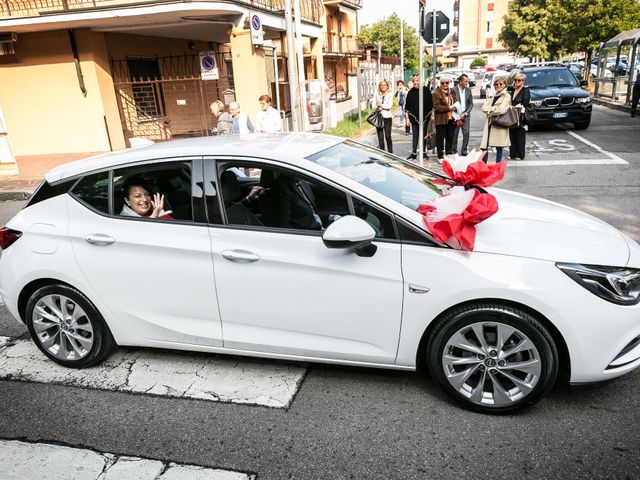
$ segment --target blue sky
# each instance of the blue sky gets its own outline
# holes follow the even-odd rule
[[[418,12],[419,0],[396,0],[392,1],[386,0],[363,0],[363,8],[358,11],[358,20],[360,25],[371,24],[383,18],[390,16],[394,11],[410,25],[417,29],[418,23]],[[442,11],[452,20],[453,18],[453,0],[427,0],[427,8],[431,9],[435,8]]]

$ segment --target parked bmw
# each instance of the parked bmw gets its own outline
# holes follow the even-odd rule
[[[37,347],[53,361],[71,368],[85,368],[104,360],[117,345],[153,347],[406,370],[427,369],[439,385],[465,407],[489,413],[512,412],[537,402],[550,390],[562,369],[574,385],[611,380],[640,367],[640,245],[597,218],[552,202],[496,188],[488,189],[498,200],[499,212],[478,226],[474,252],[465,252],[434,240],[416,208],[441,194],[442,177],[377,149],[325,135],[285,134],[204,138],[175,141],[92,158],[53,169],[22,211],[0,230],[0,294],[12,316],[26,324]]]
[[[591,95],[580,87],[586,85],[586,81],[578,81],[568,66],[560,65],[554,66],[539,66],[525,67],[512,71],[511,80],[518,72],[526,75],[525,86],[529,88],[531,97],[530,104],[526,111],[528,125],[542,125],[572,123],[575,129],[586,129],[590,125],[592,110]]]

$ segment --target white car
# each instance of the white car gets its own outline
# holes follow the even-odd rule
[[[488,190],[498,199],[499,212],[478,226],[474,252],[465,252],[434,240],[415,208],[440,194],[437,175],[379,150],[334,137],[315,134],[280,134],[202,138],[169,142],[88,159],[53,169],[25,207],[0,232],[0,293],[10,313],[27,326],[36,345],[50,359],[67,367],[87,367],[105,359],[116,345],[154,347],[407,370],[425,367],[445,390],[469,409],[497,413],[514,411],[539,401],[553,385],[560,369],[576,384],[607,381],[640,367],[640,245],[607,224],[579,211],[537,198],[494,188]]]

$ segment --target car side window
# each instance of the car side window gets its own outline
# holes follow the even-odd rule
[[[226,163],[219,171],[219,180],[222,204],[226,215],[226,224],[231,225],[243,225],[297,230],[320,233],[324,229],[334,220],[350,212],[347,196],[338,190],[322,183],[309,179],[291,171],[259,164],[238,164]]]
[[[113,179],[113,213],[116,215],[135,218],[148,218],[162,220],[170,220],[193,221],[192,188],[192,177],[191,162],[164,163],[157,164],[148,164],[114,170]]]
[[[353,206],[355,215],[370,224],[376,233],[376,238],[381,239],[396,240],[397,236],[395,231],[393,218],[389,215],[374,207],[354,197],[352,197]]]
[[[72,191],[72,195],[91,207],[103,213],[109,214],[109,171],[83,176],[75,186]]]

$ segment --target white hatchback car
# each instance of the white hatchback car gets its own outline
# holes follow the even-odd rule
[[[72,163],[52,170],[28,203],[0,232],[0,293],[12,315],[26,324],[38,348],[54,362],[70,367],[88,367],[105,358],[117,344],[412,370],[424,365],[443,388],[469,408],[496,413],[513,411],[538,401],[553,385],[561,368],[574,384],[611,380],[640,366],[640,246],[607,224],[584,213],[542,199],[493,188],[488,190],[499,200],[499,212],[479,225],[474,252],[461,251],[433,240],[416,208],[439,194],[435,174],[377,149],[325,135],[286,134],[265,136],[203,138],[163,143]]]

